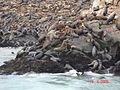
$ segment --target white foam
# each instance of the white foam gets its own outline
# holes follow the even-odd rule
[[[109,76],[113,76],[113,74],[102,74],[94,73],[90,71],[86,72],[84,72],[84,75],[92,76],[96,77]],[[71,71],[64,73],[67,75],[73,76],[77,76],[76,72],[77,73],[79,73],[75,70],[69,70]],[[83,73],[79,72],[80,75]]]

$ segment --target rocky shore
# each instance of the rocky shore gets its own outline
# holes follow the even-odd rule
[[[120,75],[120,12],[119,7],[120,9],[120,3],[110,2],[108,0],[8,0],[1,0],[0,3],[0,47],[6,47],[10,46],[13,47],[24,46],[23,49],[18,52],[14,60],[4,62],[4,65],[0,66],[0,74],[13,74],[11,73],[20,74],[24,74],[32,71],[38,73],[63,73],[72,69],[82,72],[90,70],[97,73],[113,73],[116,75]],[[96,1],[98,2],[96,6]]]

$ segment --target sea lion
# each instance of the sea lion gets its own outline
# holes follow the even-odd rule
[[[42,49],[43,49],[47,48],[51,43],[51,41],[50,40],[46,38],[47,39],[43,42]]]
[[[75,28],[80,28],[81,22],[81,20],[77,20],[70,25],[71,27],[72,28],[77,29]]]
[[[63,41],[60,47],[54,48],[55,51],[62,51],[66,49],[68,44],[68,39],[67,39]]]
[[[120,65],[120,61],[118,61],[114,64],[117,66],[119,66]]]
[[[19,58],[23,56],[24,55],[28,55],[26,54],[30,53],[23,50],[22,50],[18,51],[18,52],[16,56],[16,58]]]
[[[93,45],[92,52],[92,56],[95,57],[97,53],[97,48],[94,46]]]
[[[90,66],[92,71],[98,70],[99,72],[101,70],[103,66],[101,60],[99,59],[95,60],[93,60],[92,63],[88,64],[89,68]],[[92,66],[94,67],[91,67]]]
[[[30,1],[28,0],[20,0],[20,3],[24,4],[22,3],[26,4]]]
[[[37,52],[35,55],[35,59],[41,59],[44,55],[45,54],[41,51]]]
[[[56,38],[60,37],[56,34],[60,32],[59,31],[52,30],[48,32],[47,35],[48,39],[51,41],[55,38]]]
[[[57,21],[51,25],[48,30],[48,31],[53,30],[57,27],[55,26],[60,22]]]
[[[25,37],[23,36],[27,35],[27,31],[25,27],[18,36],[21,37]]]
[[[67,70],[72,70],[74,68],[69,64],[65,64],[64,68]]]
[[[120,15],[116,20],[115,22],[116,26],[117,29],[120,30]]]
[[[39,38],[38,39],[38,43],[40,44],[44,42],[46,38],[46,35],[45,34],[41,34]]]
[[[107,32],[102,30],[103,31],[98,32],[99,39],[104,40],[105,35],[106,37]]]
[[[53,62],[57,62],[61,61],[61,59],[53,56],[54,55],[51,55],[50,60],[55,61]]]
[[[103,15],[104,16],[106,16],[108,13],[108,6],[106,6],[105,8],[104,6]]]
[[[112,56],[107,53],[104,54],[104,59],[106,59],[110,61],[112,58]]]
[[[38,31],[33,30],[32,33],[32,34],[35,38],[39,38],[39,36],[37,32]]]
[[[93,42],[92,42],[95,47],[99,50],[101,49],[101,46],[97,41],[93,40]]]
[[[0,36],[3,36],[4,34],[2,30],[0,30]]]
[[[120,0],[117,0],[116,6],[117,5],[118,5],[120,1]]]
[[[97,60],[93,60],[90,64],[87,65],[90,66],[94,66],[90,69],[96,69],[99,64]]]
[[[114,12],[110,14],[107,19],[106,24],[108,24],[114,20],[116,15],[116,13]]]
[[[118,6],[117,5],[119,4],[120,0],[112,0],[114,1],[114,5]]]
[[[93,11],[97,9],[98,10],[103,8],[104,6],[105,8],[105,0],[94,0],[92,4],[92,9]]]
[[[113,4],[114,2],[114,0],[106,0],[104,1],[108,4]]]
[[[65,29],[65,23],[62,21],[57,21],[51,25],[48,30],[48,31],[53,30],[59,31],[63,29],[64,27]]]
[[[93,32],[93,28],[88,25],[88,23],[82,23],[83,27],[84,27],[90,31]]]
[[[12,31],[9,37],[9,40],[12,40],[14,37],[14,35]]]
[[[76,34],[74,30],[68,26],[65,26],[65,28],[61,30],[62,35],[60,36],[63,37],[68,36],[75,37],[79,37],[78,34]]]

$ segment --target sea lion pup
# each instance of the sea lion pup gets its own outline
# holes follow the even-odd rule
[[[57,21],[51,25],[48,30],[48,31],[53,30],[54,30],[57,25],[59,22],[60,21]]]
[[[70,23],[72,24],[68,25],[72,28],[76,29],[77,27],[77,29],[80,28],[81,22],[81,20],[77,20],[73,22]],[[80,18],[82,18],[81,16]],[[68,23],[69,23],[69,22],[68,21]]]
[[[115,22],[116,26],[117,29],[120,30],[120,15],[116,20]]]
[[[72,30],[71,30],[69,26],[65,25],[66,24],[62,21],[59,21],[55,23],[47,30],[50,32],[50,30],[54,31],[56,35],[58,35],[60,37],[64,36],[68,34],[70,35]]]
[[[104,7],[105,7],[105,0],[94,0],[92,4],[92,10],[95,11],[96,11]]]
[[[108,24],[114,20],[116,15],[116,13],[114,12],[112,13],[111,13],[108,17],[106,21],[106,24]]]
[[[108,4],[114,4],[114,0],[106,0],[104,1]]]
[[[20,4],[28,4],[29,0],[20,0]]]
[[[88,25],[88,23],[84,22],[83,24],[82,22],[82,27],[87,29],[91,32],[89,33],[93,32],[93,28]]]
[[[97,16],[106,16],[108,11],[108,6],[106,2],[106,0],[94,0],[92,6],[92,12],[96,12]]]
[[[68,26],[64,26],[66,27],[60,31],[64,34],[61,35],[61,37],[63,37],[67,35],[68,36],[75,37],[79,37],[78,34],[76,34],[74,30]]]
[[[116,6],[117,5],[118,5],[120,1],[120,0],[117,0]]]
[[[97,12],[99,11],[97,11],[85,10],[81,12],[81,17],[79,17],[84,19],[82,20],[81,19],[81,23],[82,25],[82,21],[87,21],[98,20],[108,20],[106,19],[108,18],[103,15],[107,13],[107,8],[106,6],[105,9],[103,7],[102,11]]]
[[[96,46],[93,46],[92,51],[92,56],[95,57],[97,53],[97,49]]]
[[[65,40],[64,39],[60,47],[54,48],[55,51],[62,51],[66,49],[67,49],[68,43],[68,39]]]
[[[98,32],[94,31],[92,27],[87,23],[84,23],[84,27],[87,29],[87,33],[86,34],[90,39],[91,42],[95,41],[94,40],[94,38],[99,38],[100,36],[99,37]]]
[[[43,41],[45,39],[44,43],[43,44],[42,49],[44,49],[48,47],[54,39],[59,38],[59,33],[58,35],[59,31],[52,30],[47,33],[46,37],[43,38]]]
[[[118,61],[114,64],[118,67],[120,65],[120,61]]]
[[[99,31],[97,35],[99,36],[99,39],[104,40],[105,40],[105,36],[107,35],[107,32],[102,30],[103,31]]]
[[[67,70],[73,70],[74,68],[69,64],[65,64],[64,68]]]
[[[0,36],[3,36],[4,34],[2,30],[0,30]]]
[[[64,21],[57,21],[51,25],[48,30],[48,31],[53,30],[57,30],[58,31],[63,29],[64,27],[65,29],[65,25]]]
[[[18,51],[16,57],[17,58],[19,58],[23,56],[24,55],[26,55],[30,52],[26,52],[26,51],[22,49],[23,50]]]
[[[98,60],[93,60],[92,63],[88,64],[89,68],[90,66],[92,71],[98,70],[99,72],[102,68],[103,67],[102,62],[100,59],[96,59]],[[91,66],[92,66],[92,67],[91,68]]]
[[[47,37],[51,42],[53,39],[54,38],[58,38],[58,35],[57,34],[59,31],[52,30],[47,33]]]
[[[104,8],[103,12],[103,16],[106,16],[108,13],[108,8],[110,8],[106,5]]]

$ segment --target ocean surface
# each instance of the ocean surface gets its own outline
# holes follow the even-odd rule
[[[102,75],[90,72],[86,72],[84,76],[77,77],[75,70],[72,70],[72,71],[64,73],[54,74],[43,73],[41,74],[37,74],[33,72],[22,75],[0,75],[0,90],[120,90],[120,77],[113,76],[112,74],[104,74]],[[18,51],[22,48],[0,48],[0,65],[2,65],[4,61],[11,60],[9,59],[14,59],[16,55],[17,51]],[[97,82],[101,80],[105,80],[109,81],[107,83],[99,82]],[[13,52],[14,52],[14,54],[10,53]]]

